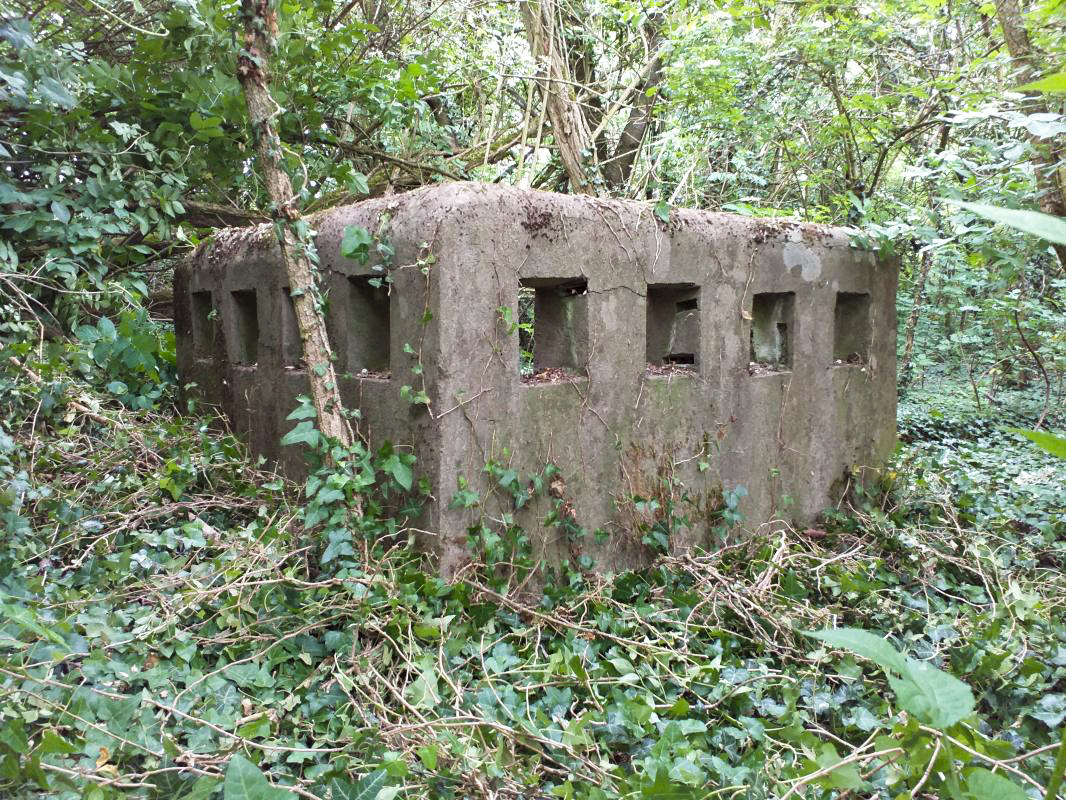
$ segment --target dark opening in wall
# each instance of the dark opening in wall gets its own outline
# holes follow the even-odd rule
[[[646,360],[651,372],[662,371],[656,368],[672,367],[683,370],[694,371],[699,363],[700,332],[699,319],[699,289],[694,283],[680,284],[649,284],[647,296],[646,335]]]
[[[584,372],[589,356],[589,334],[587,282],[583,279],[529,279],[521,282],[519,300],[519,323],[520,347],[519,370],[527,377],[552,377],[553,372]]]
[[[231,292],[234,308],[235,358],[236,364],[247,365],[254,365],[258,361],[259,328],[257,302],[257,294],[255,290],[242,290]]]
[[[390,372],[391,368],[390,342],[391,338],[391,318],[389,286],[384,277],[361,276],[348,278],[348,310],[346,371],[356,376],[386,377]]]
[[[191,298],[192,306],[192,335],[194,358],[199,359],[214,359],[217,355],[217,324],[211,291],[192,292]]]
[[[752,302],[749,363],[749,371],[755,373],[759,371],[782,371],[791,369],[794,331],[794,293],[766,293],[754,294]]]
[[[281,346],[282,362],[284,366],[296,366],[302,364],[302,355],[303,349],[295,310],[294,301],[289,287],[283,287],[281,291]]]
[[[833,360],[838,363],[864,364],[868,361],[871,335],[870,324],[870,296],[866,293],[837,292],[834,316],[834,333]]]

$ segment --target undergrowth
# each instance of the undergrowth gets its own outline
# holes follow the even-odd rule
[[[460,797],[687,798],[984,796],[974,776],[993,776],[996,797],[1044,796],[1066,717],[1066,589],[1061,468],[965,405],[934,413],[917,400],[903,402],[895,492],[832,513],[820,528],[780,527],[713,553],[664,557],[646,571],[598,577],[579,571],[560,571],[537,598],[511,592],[497,570],[475,566],[446,583],[408,545],[402,515],[389,514],[389,492],[410,487],[409,459],[388,451],[362,454],[344,480],[297,487],[249,462],[238,442],[189,409],[175,415],[166,342],[141,343],[140,358],[122,359],[86,332],[80,345],[9,345],[0,355],[0,614],[0,794],[6,797],[93,798],[321,798]],[[843,626],[884,632],[904,653],[965,680],[976,698],[976,710],[944,732],[921,722],[867,663],[800,634]],[[139,402],[129,391],[154,374],[167,391]],[[335,515],[308,517],[328,483]],[[355,489],[368,496],[356,515],[346,503]],[[955,772],[967,777],[964,791],[950,785]]]

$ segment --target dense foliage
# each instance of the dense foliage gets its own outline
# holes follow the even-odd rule
[[[584,0],[535,4],[554,24],[549,45],[528,35],[531,4],[400,1],[284,3],[273,87],[284,154],[305,210],[457,177],[644,199],[664,213],[674,204],[853,225],[856,245],[891,249],[902,258],[900,450],[879,491],[828,513],[819,528],[782,528],[713,553],[663,558],[646,572],[598,578],[565,565],[523,584],[531,565],[521,531],[472,530],[472,568],[445,583],[409,547],[398,490],[411,490],[411,456],[382,443],[340,454],[299,488],[262,469],[197,406],[178,403],[168,293],[173,261],[219,227],[263,221],[270,206],[256,169],[235,69],[237,2],[14,0],[0,9],[0,783],[2,797],[334,798],[447,797],[1055,797],[1057,745],[1066,729],[1066,469],[1011,429],[1066,428],[1066,262],[1049,244],[949,200],[1052,211],[1062,198],[1063,80],[1053,75],[1032,91],[1018,88],[1054,71],[1066,37],[1060,0],[979,5],[929,0],[806,3]],[[579,123],[555,136],[550,98]],[[295,410],[296,434],[316,443],[306,412]],[[507,492],[519,479],[487,464]]]

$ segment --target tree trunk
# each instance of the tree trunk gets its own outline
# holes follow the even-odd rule
[[[640,82],[633,95],[633,106],[612,158],[601,165],[606,183],[612,190],[619,190],[629,182],[637,156],[652,120],[655,103],[658,99],[656,91],[661,81],[663,72],[663,59],[660,50],[662,43],[662,18],[652,18],[645,27],[651,59],[643,71]]]
[[[274,117],[279,109],[269,91],[269,56],[274,49],[278,18],[270,0],[242,0],[243,47],[237,58],[237,76],[244,93],[257,154],[266,188],[271,200],[271,213],[290,287],[303,350],[312,399],[321,433],[349,447],[353,441],[352,429],[345,417],[324,320],[321,313],[321,294],[315,281],[314,246],[310,233],[298,210],[290,180],[281,163],[282,145],[274,125]]]
[[[554,138],[573,191],[580,194],[595,194],[596,190],[585,164],[585,154],[591,152],[592,140],[586,119],[576,98],[574,83],[565,56],[563,39],[556,31],[556,0],[523,0],[520,7],[532,55],[536,60],[542,76],[540,86]]]
[[[1027,83],[1039,77],[1040,69],[1025,26],[1018,0],[995,0],[997,15],[1009,53],[1019,69],[1018,73],[1021,83]],[[1046,143],[1031,133],[1028,137],[1034,152],[1032,160],[1039,191],[1039,202],[1042,212],[1059,217],[1066,217],[1066,197],[1057,170],[1060,155],[1056,150],[1053,143]],[[1025,110],[1031,113],[1047,113],[1047,106],[1040,93],[1029,93]],[[1066,270],[1066,245],[1052,244],[1062,269]]]
[[[903,383],[909,383],[910,375],[910,363],[912,358],[915,334],[917,326],[921,313],[921,308],[924,300],[926,283],[933,259],[931,250],[927,250],[921,255],[919,272],[913,290],[913,304],[905,326],[905,345],[899,368],[899,374]]]

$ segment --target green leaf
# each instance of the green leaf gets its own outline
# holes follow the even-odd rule
[[[5,745],[17,754],[23,754],[27,752],[28,748],[28,740],[25,733],[22,720],[17,718],[7,721],[0,730],[0,743]]]
[[[1064,92],[1066,92],[1066,72],[1059,72],[1047,76],[1037,81],[1018,87],[1018,91]]]
[[[843,760],[831,744],[827,743],[820,748],[820,753],[815,761],[820,768],[831,769],[822,782],[831,788],[853,790],[860,789],[864,784],[856,765],[852,763],[835,766]]]
[[[957,678],[925,663],[908,659],[907,672],[900,681],[888,676],[891,687],[896,694],[900,707],[914,715],[927,724],[940,729],[946,729],[972,714],[976,704],[970,688]]]
[[[64,204],[57,201],[52,201],[50,207],[53,215],[61,223],[66,224],[70,221],[71,217],[70,211]]]
[[[383,465],[383,469],[391,475],[396,482],[405,490],[411,490],[413,479],[412,471],[409,465],[403,462],[399,455],[394,453],[386,459]]]
[[[1009,428],[1009,432],[1016,433],[1025,437],[1042,449],[1054,456],[1061,459],[1066,459],[1066,438],[1049,433],[1040,431],[1035,431],[1013,428]]]
[[[439,702],[438,680],[436,670],[427,662],[423,667],[419,677],[405,688],[405,692],[413,707],[431,709]]]
[[[966,793],[974,800],[1028,800],[1027,794],[1018,786],[1004,776],[994,773],[984,768],[977,767],[966,770]]]
[[[954,203],[964,209],[983,217],[1058,244],[1066,244],[1066,219],[1061,218],[1035,211],[1018,209],[1007,209],[984,204],[966,202],[944,198],[944,202]]]
[[[334,779],[331,786],[333,800],[377,800],[380,793],[387,779],[387,773],[385,769],[380,769],[364,776],[354,784],[349,781],[341,779]]]
[[[314,426],[313,422],[309,420],[304,420],[282,438],[281,443],[283,446],[301,443],[314,447],[320,442],[320,433]]]
[[[54,630],[39,623],[34,613],[29,609],[22,606],[4,603],[0,603],[0,616],[8,619],[17,625],[41,638],[59,645],[66,645],[64,639]]]
[[[52,104],[68,109],[74,108],[77,104],[76,98],[56,79],[49,77],[43,77],[38,84],[37,88],[43,98]]]
[[[902,674],[906,669],[906,658],[882,637],[861,629],[840,628],[815,632],[803,632],[808,636],[822,641],[834,647],[848,650],[873,662],[885,670],[890,670]]]
[[[253,764],[238,753],[230,759],[225,776],[223,790],[223,800],[295,800],[295,795],[288,791],[271,785],[263,773]]]
[[[237,735],[243,738],[248,739],[264,738],[270,735],[271,731],[271,725],[270,720],[267,714],[263,713],[262,715],[241,725],[236,731]]]
[[[49,729],[44,731],[37,749],[40,754],[52,754],[56,753],[67,754],[72,754],[78,752],[78,748],[68,742]]]
[[[357,194],[368,195],[370,191],[366,174],[359,172],[353,172],[350,178],[349,185],[350,189]]]
[[[350,225],[345,227],[340,247],[341,255],[355,260],[362,264],[366,264],[369,258],[370,246],[373,242],[373,237],[365,227]]]
[[[188,792],[180,797],[180,800],[208,800],[214,795],[219,779],[212,776],[201,776],[193,785]]]
[[[881,637],[858,629],[835,629],[805,634],[834,646],[846,649],[872,661],[886,672],[890,686],[896,694],[900,707],[932,726],[943,729],[949,727],[972,714],[976,704],[970,688],[955,677],[925,663],[905,657]]]
[[[653,208],[653,212],[658,219],[664,223],[669,223],[672,209],[669,203],[664,200],[660,200]]]
[[[438,762],[438,748],[436,744],[421,746],[416,751],[418,756],[426,769],[430,771],[436,771]]]

